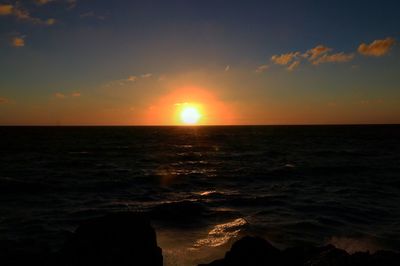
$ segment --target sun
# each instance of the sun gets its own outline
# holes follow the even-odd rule
[[[188,105],[183,107],[180,113],[180,119],[183,124],[189,125],[193,125],[198,124],[198,123],[202,116],[200,111],[197,107]]]
[[[236,116],[233,110],[233,105],[221,101],[211,92],[205,89],[192,87],[182,87],[184,88],[174,89],[172,87],[170,92],[162,96],[158,100],[154,99],[151,106],[147,107],[143,115],[143,124],[150,125],[192,126],[225,125],[235,124]]]

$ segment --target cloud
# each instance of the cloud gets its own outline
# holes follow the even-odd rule
[[[305,57],[309,57],[309,60],[314,60],[318,58],[320,56],[328,52],[332,51],[332,49],[323,45],[319,45],[307,51],[304,55]]]
[[[226,72],[228,72],[230,69],[230,65],[227,65],[224,70]]]
[[[11,102],[10,99],[4,97],[0,97],[0,104],[7,104]]]
[[[54,94],[54,97],[59,99],[63,99],[66,98],[66,95],[62,93],[58,92]]]
[[[54,94],[54,97],[58,99],[64,99],[70,97],[80,97],[81,95],[82,94],[78,91],[75,91],[69,94],[65,94],[65,93],[58,92]]]
[[[286,65],[290,63],[293,60],[301,54],[298,52],[290,52],[292,53],[288,53],[279,55],[273,55],[271,58],[272,61],[276,64],[282,65]]]
[[[68,9],[71,9],[75,7],[77,3],[77,0],[34,0],[35,4],[39,5],[39,6],[48,4],[54,2],[63,2],[67,4],[68,5]]]
[[[269,66],[267,65],[261,65],[259,66],[258,66],[256,70],[255,69],[256,73],[262,73],[268,70],[269,68]]]
[[[0,16],[2,16],[11,15],[13,12],[13,5],[9,4],[0,4]]]
[[[80,16],[80,18],[93,18],[101,20],[104,20],[105,18],[105,16],[99,15],[98,16],[95,12],[91,11],[90,12],[82,13]]]
[[[35,0],[34,2],[38,5],[43,5],[47,4],[51,2],[53,2],[56,0]]]
[[[382,99],[363,99],[358,102],[355,104],[364,105],[378,105],[384,103],[384,100]]]
[[[347,54],[343,52],[339,52],[341,53],[331,54],[325,54],[317,58],[316,60],[312,61],[313,66],[314,65],[318,65],[322,63],[338,63],[347,62],[351,61],[354,57],[354,54]]]
[[[123,86],[128,84],[129,83],[135,82],[140,78],[148,78],[153,75],[149,73],[148,74],[144,74],[139,77],[134,75],[128,76],[127,78],[123,79],[116,80],[112,81],[105,85],[106,87],[119,86]]]
[[[54,18],[44,19],[38,18],[31,15],[30,12],[21,5],[20,2],[16,2],[16,4],[15,5],[7,4],[0,4],[0,15],[4,16],[6,15],[10,15],[16,18],[17,20],[22,21],[30,22],[30,23],[42,25],[48,25],[48,26],[52,25],[56,23],[56,21]]]
[[[137,76],[135,75],[131,75],[126,78],[122,79],[114,80],[107,83],[102,86],[107,87],[125,86],[130,84],[134,82],[138,82],[139,80],[146,79],[153,77],[153,74],[151,73],[144,73],[144,74]],[[165,79],[166,77],[165,75],[161,75],[158,79],[158,81],[161,81]]]
[[[325,63],[338,63],[349,62],[354,58],[355,54],[353,53],[343,53],[345,52],[331,53],[333,49],[324,45],[320,44],[310,49],[303,53],[299,52],[292,52],[286,53],[279,55],[274,55],[270,58],[274,63],[279,65],[288,66],[285,68],[289,71],[292,71],[298,68],[302,61],[307,61],[314,65],[319,65]]]
[[[25,46],[25,41],[23,36],[16,36],[11,39],[11,46],[16,47],[16,48]]]
[[[142,74],[141,77],[144,78],[148,78],[152,77],[152,73],[145,73],[147,74]]]
[[[300,64],[300,61],[294,61],[294,62],[290,64],[287,68],[287,70],[292,71],[296,69]]]
[[[66,2],[69,6],[68,9],[74,9],[75,8],[77,4],[77,0],[66,0]]]
[[[129,76],[126,80],[126,81],[133,82],[137,80],[138,78],[135,76]]]
[[[368,44],[363,43],[359,45],[358,50],[359,53],[366,56],[371,56],[378,57],[386,55],[390,50],[391,48],[395,43],[395,39],[390,37],[387,38],[382,40],[374,40],[372,43]]]

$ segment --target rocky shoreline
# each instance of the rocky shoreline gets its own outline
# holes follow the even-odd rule
[[[138,213],[128,212],[123,212],[85,221],[68,237],[60,251],[54,252],[31,243],[18,243],[11,241],[0,241],[0,264],[6,266],[28,265],[57,266],[85,266],[89,265],[112,266],[163,266],[162,249],[157,245],[156,232],[151,226],[149,219]],[[319,247],[306,246],[294,247],[283,250],[279,250],[263,238],[252,236],[246,236],[235,242],[224,257],[207,264],[200,264],[199,266],[318,266],[396,266],[400,265],[400,253],[389,251],[379,251],[372,254],[368,252],[358,252],[350,255],[345,251],[330,245]]]

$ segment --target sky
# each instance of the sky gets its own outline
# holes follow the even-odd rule
[[[193,107],[200,113],[198,123],[206,125],[303,124],[351,124],[400,123],[400,1],[329,1],[293,0],[259,1],[187,0],[183,1],[87,0],[0,0],[0,125],[180,125],[182,110],[188,106]]]

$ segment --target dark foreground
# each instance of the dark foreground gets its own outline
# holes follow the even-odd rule
[[[148,214],[157,230],[158,244],[163,249],[164,265],[195,265],[221,257],[235,240],[246,235],[256,235],[267,239],[279,248],[307,245],[318,246],[332,244],[351,253],[355,251],[400,250],[400,125],[349,126],[225,126],[171,127],[0,127],[0,242],[10,240],[27,243],[30,248],[29,241],[42,242],[52,250],[60,250],[66,236],[83,221],[115,212],[134,211]]]
[[[10,241],[4,241],[0,243],[0,257],[1,265],[58,265],[67,266],[100,265],[117,266],[121,265],[156,266],[163,266],[162,250],[157,245],[155,230],[151,226],[149,220],[139,213],[125,212],[111,214],[106,216],[85,221],[72,234],[68,236],[61,250],[57,252],[52,252],[43,247],[35,246],[35,243],[17,243]],[[260,266],[264,265],[273,266],[299,266],[303,265],[312,266],[396,266],[400,265],[400,253],[388,251],[379,251],[373,254],[366,252],[359,252],[351,255],[346,252],[331,245],[321,247],[303,246],[280,250],[276,248],[263,238],[247,236],[234,243],[224,258],[202,265],[217,266],[243,265],[250,266]]]

